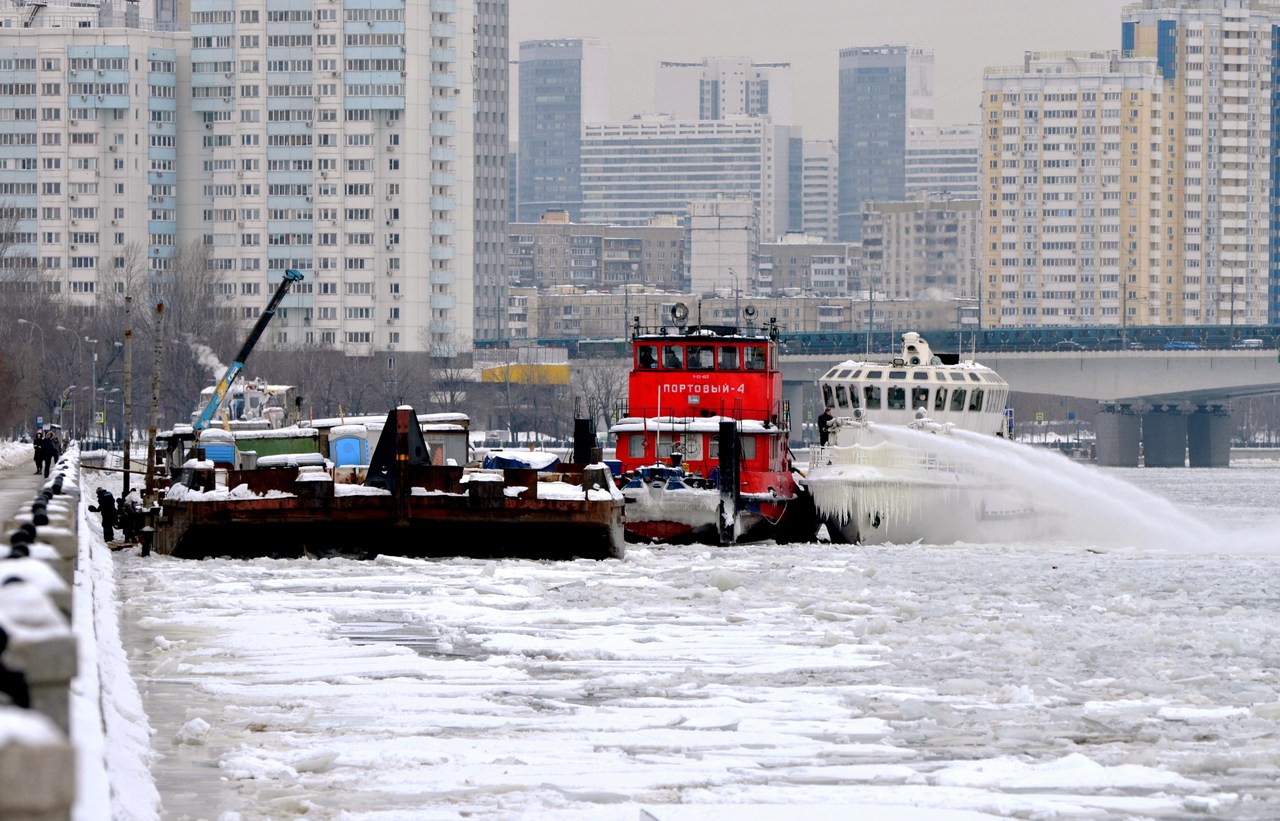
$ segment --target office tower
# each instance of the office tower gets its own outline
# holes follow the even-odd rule
[[[1129,297],[1145,304],[1136,319],[1151,323],[1245,325],[1280,321],[1280,169],[1276,160],[1280,131],[1280,71],[1277,67],[1280,15],[1275,3],[1240,0],[1148,0],[1123,11],[1121,50],[1156,60],[1163,81],[1165,100],[1161,129],[1166,153],[1161,157],[1160,240],[1166,256],[1162,271],[1140,270],[1129,281]]]
[[[657,112],[681,120],[718,120],[737,116],[768,117],[778,124],[793,124],[791,74],[791,63],[756,63],[744,57],[718,57],[695,62],[662,61],[658,65],[655,97]]]
[[[1028,55],[1020,67],[987,69],[983,86],[984,178],[981,284],[982,326],[1182,324],[1184,302],[1199,303],[1186,289],[1200,284],[1184,282],[1167,263],[1184,241],[1165,200],[1167,180],[1178,173],[1168,165],[1177,162],[1169,152],[1166,92],[1155,58],[1123,58],[1116,52]]]
[[[581,139],[584,125],[609,120],[609,92],[610,86],[609,51],[594,39],[562,39],[521,42],[519,52],[519,196],[517,215],[520,222],[536,222],[543,211],[566,210],[575,222],[581,219],[583,199],[581,184]]]
[[[108,293],[129,268],[134,274],[159,279],[167,272],[180,242],[176,175],[180,146],[188,142],[186,115],[189,97],[178,85],[190,60],[190,37],[169,18],[156,19],[150,3],[114,10],[64,2],[13,5],[0,10],[0,51],[4,57],[0,78],[7,92],[0,100],[0,119],[7,123],[0,134],[0,203],[4,204],[7,236],[0,262],[0,275],[7,283],[26,282],[47,298],[63,300],[81,311],[91,311],[99,294]]]
[[[856,241],[860,236],[861,203],[869,200],[886,201],[902,200],[906,192],[906,158],[909,128],[932,124],[934,65],[932,52],[906,45],[842,48],[839,58],[839,100],[838,123],[839,171],[839,230],[841,239]]]
[[[791,178],[798,171],[799,127],[775,125],[759,117],[717,121],[676,121],[668,117],[650,116],[625,122],[585,126],[582,151],[583,221],[640,225],[660,213],[687,214],[689,201],[718,197],[747,197],[758,211],[759,229],[765,237],[777,237],[791,228],[793,186],[798,190],[798,181]]]
[[[803,165],[801,187],[802,212],[800,229],[805,234],[833,241],[837,235],[837,216],[838,162],[837,148],[833,141],[805,140],[802,147]]]
[[[980,171],[981,127],[977,124],[950,126],[932,125],[909,128],[905,164],[905,192],[908,197],[915,195],[949,198],[979,198],[981,189]]]
[[[892,299],[977,299],[977,277],[981,213],[978,198],[958,199],[917,195],[905,201],[864,203],[862,247],[870,287]]]

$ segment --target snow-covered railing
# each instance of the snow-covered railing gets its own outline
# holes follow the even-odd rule
[[[0,818],[69,818],[76,794],[76,757],[70,734],[71,683],[77,672],[77,644],[71,628],[72,588],[78,551],[79,485],[78,451],[71,449],[58,460],[37,495],[4,524],[8,543],[0,546],[0,664]]]

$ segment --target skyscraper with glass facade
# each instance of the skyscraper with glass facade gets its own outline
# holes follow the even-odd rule
[[[933,122],[933,96],[934,64],[932,52],[904,45],[842,48],[839,58],[839,89],[838,134],[839,163],[838,220],[841,239],[856,241],[860,238],[861,203],[872,200],[902,200],[906,192],[906,157],[909,128]]]
[[[519,51],[519,79],[518,190],[517,219],[521,222],[536,222],[546,210],[565,210],[575,222],[581,219],[583,199],[581,183],[581,138],[584,124],[609,121],[609,54],[606,47],[591,39],[522,41]]]

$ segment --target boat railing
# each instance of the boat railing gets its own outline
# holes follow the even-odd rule
[[[870,467],[883,470],[907,472],[920,471],[942,474],[962,474],[972,472],[972,468],[963,462],[940,459],[936,452],[923,448],[884,443],[868,446],[836,446],[828,445],[809,449],[809,470],[824,467]]]

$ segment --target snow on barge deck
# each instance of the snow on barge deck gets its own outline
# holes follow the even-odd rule
[[[481,469],[433,462],[412,407],[399,407],[389,414],[362,483],[336,481],[321,458],[276,458],[271,466],[247,470],[227,469],[225,487],[216,487],[213,461],[189,461],[174,471],[155,521],[154,548],[160,554],[186,558],[233,557],[371,556],[381,554],[421,557],[455,556],[534,559],[621,558],[625,552],[624,501],[604,463],[563,465],[559,474],[540,473],[532,468]]]

